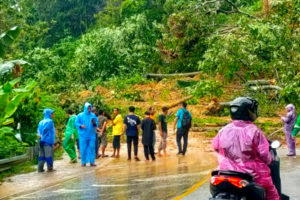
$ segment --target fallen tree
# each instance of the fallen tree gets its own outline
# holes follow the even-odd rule
[[[245,83],[245,86],[251,86],[266,85],[274,85],[276,84],[276,80],[274,79],[268,80],[262,79],[260,80],[250,80]]]
[[[182,103],[183,102],[184,102],[194,97],[192,96],[194,95],[189,95],[191,96],[188,96],[174,103],[168,105],[164,105],[169,108],[169,109],[174,107]]]
[[[264,85],[260,86],[252,86],[249,88],[255,91],[262,90],[274,90],[281,91],[283,88],[280,87],[275,85]]]
[[[200,74],[200,72],[191,72],[189,73],[181,73],[165,74],[158,74],[150,73],[145,76],[148,78],[161,78],[159,79],[170,77],[192,77]]]

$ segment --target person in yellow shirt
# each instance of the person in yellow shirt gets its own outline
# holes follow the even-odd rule
[[[114,112],[113,110],[115,118],[113,120],[113,128],[112,132],[113,138],[113,155],[111,157],[119,158],[120,146],[120,138],[123,133],[123,119],[121,115],[119,114],[119,110],[120,109],[116,108],[115,107]],[[117,151],[117,156],[116,154]]]

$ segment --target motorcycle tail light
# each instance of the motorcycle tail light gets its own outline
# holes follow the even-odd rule
[[[215,185],[216,186],[221,183],[226,181],[230,183],[236,187],[241,188],[246,187],[248,185],[248,181],[244,180],[240,178],[234,177],[218,176],[214,176],[212,177],[211,178],[211,184]]]
[[[211,178],[211,184],[215,185],[215,186],[225,181],[226,179],[226,177],[224,176],[214,176],[212,177]]]

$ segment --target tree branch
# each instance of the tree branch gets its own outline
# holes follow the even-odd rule
[[[238,6],[229,0],[223,0],[232,6],[235,10],[235,12],[245,15],[252,18],[256,18],[256,17],[244,12],[239,10]],[[227,11],[231,13],[228,14],[233,13],[234,13],[234,11]]]

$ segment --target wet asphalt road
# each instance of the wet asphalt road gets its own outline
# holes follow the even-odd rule
[[[155,200],[172,199],[183,194],[205,177],[210,170],[216,166],[215,157],[208,153],[199,153],[190,154],[185,157],[171,157],[158,159],[156,162],[145,163],[144,161],[138,162],[129,162],[124,159],[114,160],[108,165],[104,167],[83,175],[79,175],[78,177],[63,183],[29,194],[14,198],[15,199],[94,199],[117,200],[129,199],[140,200],[146,200],[151,199]],[[281,171],[282,189],[283,193],[289,195],[291,200],[300,200],[300,156],[293,158],[285,156],[288,150],[284,149],[280,149],[278,153],[281,159]],[[208,181],[191,193],[182,198],[184,200],[206,200],[210,197]],[[300,155],[300,149],[296,153]]]
[[[195,152],[194,154],[189,154],[184,157],[171,156],[166,158],[159,158],[157,161],[148,163],[143,161],[137,162],[133,161],[129,162],[124,159],[115,159],[102,169],[101,168],[63,183],[29,194],[14,198],[15,199],[43,199],[47,200],[58,199],[92,199],[115,200],[131,199],[138,200],[145,200],[149,199],[154,200],[171,199],[183,193],[189,188],[195,184],[201,179],[208,174],[209,170],[216,166],[215,157],[208,153]]]
[[[279,149],[278,152],[279,157],[280,155],[281,165],[281,174],[282,192],[290,197],[290,200],[300,200],[300,156],[294,157],[288,157],[286,156],[287,152],[287,149]],[[181,199],[184,200],[208,200],[210,196],[209,189],[209,183],[208,181],[200,187],[195,191],[183,198]],[[300,155],[300,149],[298,149],[296,154]]]

